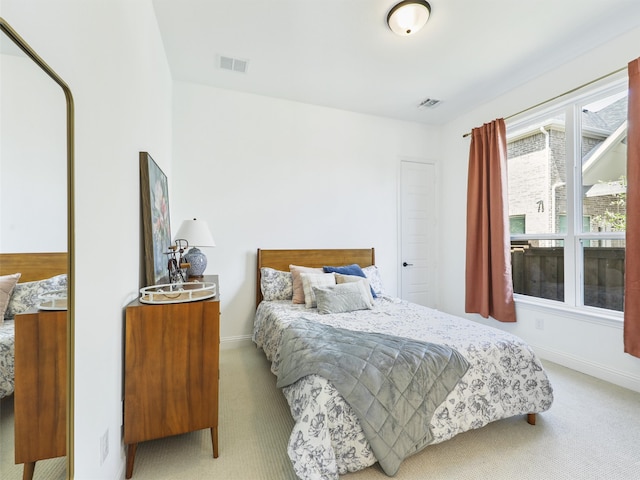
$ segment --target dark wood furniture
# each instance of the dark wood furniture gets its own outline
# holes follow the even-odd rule
[[[218,417],[219,361],[219,293],[215,297],[204,300],[182,303],[153,305],[143,304],[137,300],[126,306],[125,331],[124,429],[124,442],[127,446],[126,478],[132,478],[136,449],[139,442],[210,428],[214,458],[218,458],[218,440],[217,435]],[[218,276],[205,276],[203,280],[215,282],[219,292]]]
[[[20,283],[44,279],[67,272],[68,266],[68,254],[65,252],[48,252],[46,253],[0,253],[0,275],[6,275],[20,272],[21,276],[19,280]]]
[[[29,480],[33,477],[36,461],[66,455],[67,433],[67,341],[68,311],[39,311],[35,310],[15,316],[15,359],[14,434],[15,464],[24,463],[23,480]],[[68,254],[64,252],[32,253],[0,253],[0,276],[21,272],[20,283],[45,279],[68,271]]]
[[[14,405],[15,437],[15,464],[24,463],[23,479],[32,479],[37,460],[66,456],[67,403],[66,398],[67,374],[67,311],[39,311],[15,315],[15,382]]]

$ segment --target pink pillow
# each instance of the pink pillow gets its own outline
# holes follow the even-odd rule
[[[21,275],[20,273],[10,275],[0,276],[0,324],[3,324],[5,312],[9,302],[13,290],[19,279]]]
[[[307,267],[302,266],[290,265],[289,267],[292,275],[293,281],[293,294],[292,303],[297,304],[305,304],[305,297],[301,275],[301,273],[325,273],[321,267],[317,268]]]

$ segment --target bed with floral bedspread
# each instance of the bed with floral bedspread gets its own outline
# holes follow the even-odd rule
[[[375,248],[352,249],[258,249],[256,267],[256,312],[254,323],[253,340],[271,362],[271,370],[275,375],[290,362],[282,362],[282,344],[291,323],[318,322],[340,329],[379,333],[442,345],[456,350],[468,363],[468,369],[442,403],[436,407],[428,427],[431,444],[443,442],[462,432],[478,428],[497,420],[526,413],[529,423],[535,423],[535,414],[546,411],[553,403],[553,390],[540,362],[530,347],[521,339],[501,330],[385,295],[381,273],[375,263]],[[317,374],[311,374],[282,389],[295,422],[287,450],[296,473],[300,479],[337,479],[339,475],[366,468],[378,462],[355,411],[328,380]]]
[[[27,282],[17,283],[12,290],[6,309],[2,314],[2,322],[0,322],[0,399],[14,393],[15,357],[15,315],[37,308],[41,301],[41,295],[50,292],[67,289],[67,274],[61,274],[46,279]]]
[[[271,362],[271,371],[278,376],[282,338],[288,324],[300,318],[355,331],[378,332],[446,345],[457,350],[470,364],[468,371],[434,413],[429,427],[433,438],[432,444],[443,442],[459,433],[481,427],[491,422],[521,414],[533,414],[549,410],[553,400],[552,386],[540,362],[530,347],[521,339],[504,331],[388,296],[378,294],[372,308],[344,313],[320,314],[316,309],[293,303],[289,300],[264,300],[258,305],[254,323],[253,340]],[[377,461],[353,411],[332,385],[319,375],[310,375],[283,389],[295,421],[287,452],[300,479],[337,479],[339,475],[366,468]]]
[[[14,389],[14,343],[15,336],[14,323],[13,319],[9,319],[0,324],[0,398],[3,398],[13,393]]]

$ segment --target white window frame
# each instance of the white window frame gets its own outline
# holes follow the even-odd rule
[[[563,111],[565,115],[566,152],[567,224],[567,233],[510,235],[511,240],[563,240],[564,250],[564,302],[514,293],[514,301],[546,311],[561,311],[565,314],[576,315],[582,319],[594,321],[598,323],[623,322],[623,312],[619,311],[584,305],[584,287],[583,283],[584,259],[582,248],[582,240],[593,240],[625,239],[625,232],[582,232],[582,191],[575,185],[582,185],[582,155],[576,155],[576,148],[580,150],[582,141],[581,106],[609,96],[624,90],[628,86],[627,72],[623,71],[566,95],[559,99],[550,101],[543,106],[518,115],[507,121],[507,136],[525,128],[529,125],[538,123],[556,112]],[[578,224],[580,229],[575,231]]]

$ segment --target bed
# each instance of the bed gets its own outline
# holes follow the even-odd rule
[[[67,253],[61,252],[45,253],[0,253],[0,287],[9,297],[5,297],[6,303],[0,302],[0,306],[3,306],[0,318],[0,399],[13,394],[14,390],[15,333],[14,322],[14,316],[37,306],[39,302],[39,296],[46,292],[66,289]],[[13,287],[11,277],[20,272],[17,284]]]
[[[373,248],[336,250],[257,250],[256,314],[252,339],[271,362],[271,370],[280,379],[290,373],[280,371],[294,361],[286,359],[292,349],[288,345],[300,343],[298,337],[291,336],[312,325],[335,333],[368,337],[384,335],[430,346],[434,345],[446,348],[463,358],[467,366],[449,391],[441,392],[427,425],[422,425],[426,436],[406,451],[406,456],[416,453],[428,445],[443,442],[462,432],[482,427],[490,422],[522,414],[531,424],[535,424],[536,415],[549,409],[553,401],[553,389],[539,359],[524,341],[504,331],[385,295],[379,269],[375,264],[375,252]],[[346,402],[341,379],[336,385],[323,376],[325,371],[321,369],[322,374],[310,373],[282,388],[295,422],[288,446],[288,454],[300,479],[336,479],[341,475],[366,468],[378,462],[387,475],[394,475],[399,465],[385,466],[376,456],[373,446],[380,448],[376,437],[370,442],[370,419],[366,419],[360,406],[353,408]],[[370,308],[342,312],[343,308],[338,308],[339,313],[318,313],[326,310],[327,292],[338,291],[338,287],[316,287],[311,290],[318,294],[316,307],[292,302],[294,287],[289,265],[318,269],[327,266],[349,266],[358,265],[374,298]],[[304,280],[322,281],[319,271],[301,270]],[[299,356],[294,362],[304,363]]]

